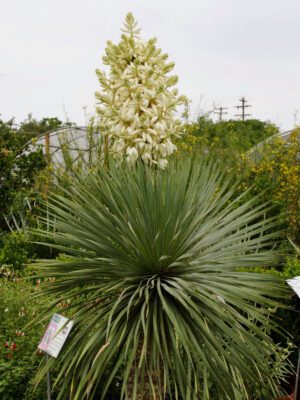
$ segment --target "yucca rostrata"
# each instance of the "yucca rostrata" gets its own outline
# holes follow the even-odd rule
[[[270,310],[285,293],[284,287],[271,275],[257,274],[243,271],[248,267],[272,264],[277,261],[277,254],[272,249],[276,240],[277,218],[264,218],[267,205],[259,203],[258,197],[247,201],[245,195],[236,197],[237,183],[222,171],[222,167],[208,161],[172,161],[166,170],[154,169],[139,162],[133,169],[127,163],[120,165],[112,163],[109,171],[102,168],[88,178],[78,178],[64,196],[53,196],[48,203],[55,229],[42,234],[71,258],[67,262],[51,261],[40,262],[38,266],[47,277],[55,278],[43,287],[43,293],[53,297],[53,304],[69,298],[68,314],[74,318],[74,328],[62,354],[58,360],[60,370],[57,380],[60,386],[59,399],[92,399],[97,390],[102,394],[94,398],[104,398],[117,376],[122,381],[120,399],[174,399],[233,400],[254,398],[252,390],[259,388],[264,400],[276,397],[278,380],[283,377],[285,371],[280,352],[268,334],[277,325],[269,318]],[[56,361],[51,361],[38,372],[38,381]]]

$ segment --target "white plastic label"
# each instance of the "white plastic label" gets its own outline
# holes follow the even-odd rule
[[[40,343],[38,346],[39,349],[45,352],[51,356],[57,358],[70,332],[73,325],[73,321],[69,320],[65,317],[59,314],[54,314]]]
[[[292,288],[299,298],[300,298],[300,276],[297,276],[295,277],[286,281],[291,288]]]

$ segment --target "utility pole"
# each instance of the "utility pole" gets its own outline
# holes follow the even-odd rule
[[[245,119],[247,116],[251,116],[251,114],[248,114],[245,112],[247,107],[251,107],[251,105],[248,105],[245,103],[249,102],[244,98],[246,97],[242,97],[239,101],[243,104],[234,107],[241,110],[241,114],[237,114],[234,116],[241,117],[242,121],[245,121]]]
[[[221,107],[215,108],[214,113],[217,114],[218,114],[219,118],[219,122],[222,122],[223,118],[222,119],[223,115],[225,115],[229,113],[227,112],[223,111],[229,109],[226,107],[219,106]]]

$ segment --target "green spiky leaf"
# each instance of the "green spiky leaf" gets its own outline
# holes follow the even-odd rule
[[[57,400],[70,398],[76,400],[92,398],[100,384],[102,400],[117,375],[123,377],[121,398],[136,399],[141,392],[146,400],[152,391],[159,398],[186,399],[248,399],[254,386],[264,387],[264,399],[273,399],[277,392],[276,386],[283,373],[281,368],[273,368],[280,357],[279,351],[269,336],[269,331],[279,327],[269,317],[269,309],[278,306],[278,299],[286,293],[283,285],[273,276],[238,271],[239,267],[267,266],[278,262],[278,255],[272,249],[278,237],[276,218],[264,218],[268,205],[260,204],[258,197],[247,201],[244,195],[236,197],[237,184],[217,166],[211,162],[195,160],[173,162],[166,171],[152,169],[142,164],[133,169],[126,165],[112,164],[110,171],[101,168],[87,179],[78,177],[72,189],[63,196],[52,196],[49,207],[53,217],[53,230],[45,233],[45,244],[50,238],[57,248],[71,256],[70,262],[41,261],[37,267],[47,276],[53,278],[44,288],[44,293],[59,301],[63,298],[71,300],[67,311],[74,320],[74,329],[59,360],[60,372],[56,382],[62,386]],[[37,380],[43,379],[47,366],[37,375]]]

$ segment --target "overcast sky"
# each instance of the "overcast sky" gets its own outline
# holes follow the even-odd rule
[[[159,46],[176,64],[175,72],[179,77],[179,90],[192,100],[192,113],[210,110],[212,105],[228,107],[228,117],[233,117],[240,97],[245,96],[249,101],[253,117],[273,121],[284,130],[293,127],[299,110],[298,119],[300,124],[300,0],[105,0],[0,0],[0,117],[6,119],[15,116],[18,122],[31,112],[36,118],[55,116],[65,120],[65,116],[82,125],[85,121],[85,106],[88,113],[93,113],[95,103],[94,92],[99,88],[94,69],[102,67],[102,57],[107,39],[118,43],[120,36],[120,29],[127,12],[132,11],[139,22],[143,38],[157,37]]]

